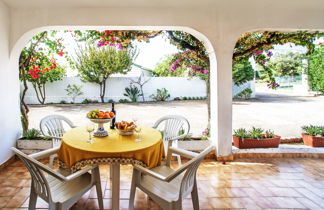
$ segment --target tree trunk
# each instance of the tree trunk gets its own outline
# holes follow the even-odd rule
[[[143,89],[143,87],[144,86],[140,85],[141,95],[142,93],[142,99],[144,103],[145,101]]]
[[[27,105],[24,100],[26,95],[26,93],[28,89],[27,80],[26,82],[25,68],[25,64],[22,60],[22,57],[20,57],[20,61],[19,70],[21,77],[23,81],[24,89],[23,89],[20,101],[22,102],[20,104],[21,116],[22,114],[21,118],[23,131],[29,130],[28,129],[29,125],[29,121],[28,116],[29,109]]]
[[[104,103],[104,100],[106,88],[106,80],[108,79],[104,79],[100,84],[100,94],[101,102]]]
[[[39,102],[39,103],[43,105],[45,101],[45,84],[43,84],[33,83],[33,86],[35,90],[37,98]]]

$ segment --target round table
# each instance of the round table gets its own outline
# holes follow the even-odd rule
[[[150,168],[160,165],[164,152],[164,148],[161,134],[158,130],[145,126],[141,126],[142,129],[139,136],[141,141],[135,141],[138,135],[134,134],[130,136],[122,136],[118,134],[117,130],[108,130],[110,136],[104,137],[93,137],[94,143],[87,143],[89,136],[86,127],[80,127],[74,128],[68,131],[63,135],[61,145],[58,154],[58,158],[62,167],[70,168],[73,172],[87,165],[98,164],[111,164],[112,176],[112,209],[119,209],[120,168],[120,164],[138,164]]]

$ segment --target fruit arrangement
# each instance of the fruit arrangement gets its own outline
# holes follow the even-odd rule
[[[87,117],[91,119],[106,119],[113,118],[115,116],[113,112],[105,111],[96,110],[92,110],[87,113]]]
[[[115,124],[118,130],[125,132],[132,131],[136,128],[136,126],[134,122],[130,122],[123,121],[119,122],[116,122]]]

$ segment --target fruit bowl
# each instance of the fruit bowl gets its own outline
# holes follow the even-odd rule
[[[97,110],[93,110],[89,112],[88,112],[87,116],[90,121],[94,123],[98,124],[98,128],[97,131],[94,132],[94,136],[97,137],[104,137],[108,136],[108,132],[104,129],[104,124],[110,122],[115,117],[113,113],[111,112],[106,112]]]

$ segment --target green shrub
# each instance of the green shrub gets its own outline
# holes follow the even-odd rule
[[[85,99],[80,103],[85,104],[89,104],[90,103],[88,99]]]
[[[307,126],[303,126],[302,128],[305,133],[306,134],[312,136],[323,136],[324,138],[324,126],[318,126],[311,125]]]
[[[127,99],[121,99],[120,98],[119,103],[128,103],[131,102]]]
[[[243,129],[245,128],[240,128],[236,130],[234,130],[234,132],[233,136],[244,139],[245,138],[257,139],[274,138],[275,136],[274,132],[271,130],[266,130],[264,134],[264,130],[261,128],[251,127],[253,128],[249,130]]]
[[[60,104],[66,104],[68,103],[64,100],[62,100],[61,99]]]
[[[324,94],[324,46],[323,43],[320,47],[315,49],[314,54],[313,52],[310,56],[309,54],[308,61],[309,63],[307,72],[308,76],[309,85],[311,90],[314,91],[318,91]]]
[[[109,98],[108,103],[114,103],[116,102],[112,99],[110,99]]]
[[[33,129],[29,129],[23,132],[23,139],[33,140],[44,139],[41,136],[41,132],[38,130],[34,128]]]
[[[254,76],[254,70],[248,59],[244,59],[244,60],[234,64],[232,68],[232,77],[235,85],[240,85],[251,80],[253,80]]]
[[[154,94],[150,95],[150,98],[154,99],[156,101],[166,101],[169,97],[170,99],[170,96],[169,91],[165,88],[161,88],[163,89],[157,89],[156,94]]]
[[[125,91],[124,96],[128,97],[131,101],[132,102],[137,102],[138,97],[142,96],[141,92],[140,91],[136,86],[130,85],[130,86],[125,88]]]
[[[234,130],[234,136],[238,137],[239,138],[248,138],[249,135],[248,134],[247,130],[243,128],[238,128],[240,129]]]
[[[234,98],[242,98],[247,99],[251,98],[251,95],[253,91],[249,88],[247,88],[245,89],[239,93],[234,96]]]

